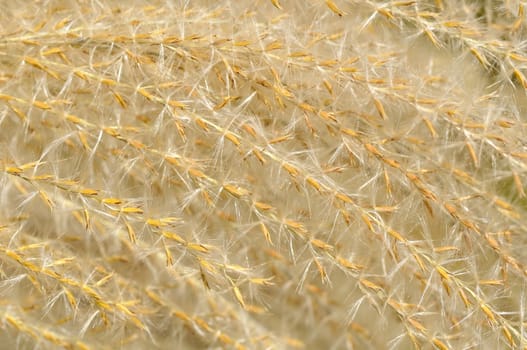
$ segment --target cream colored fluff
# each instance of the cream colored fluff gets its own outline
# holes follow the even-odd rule
[[[266,349],[514,349],[526,347],[527,217],[525,191],[527,172],[525,17],[523,1],[258,0],[254,1],[0,1],[0,349],[201,349],[205,348]]]

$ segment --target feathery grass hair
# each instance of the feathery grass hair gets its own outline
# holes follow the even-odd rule
[[[525,0],[447,0],[397,1],[393,0],[119,1],[4,1],[0,1],[0,343],[1,349],[426,349],[527,349],[527,131],[527,69]]]

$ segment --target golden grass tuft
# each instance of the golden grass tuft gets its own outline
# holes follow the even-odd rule
[[[526,327],[527,281],[527,158],[525,1],[469,0],[402,1],[386,0],[128,1],[49,1],[0,1],[0,287],[0,347],[7,349],[303,349],[527,349]]]

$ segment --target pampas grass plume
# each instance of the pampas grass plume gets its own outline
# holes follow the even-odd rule
[[[131,1],[0,1],[0,349],[527,349],[526,317],[527,287],[527,161],[525,1],[513,0],[381,0]]]

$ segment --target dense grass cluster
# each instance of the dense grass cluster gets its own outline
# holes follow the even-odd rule
[[[527,349],[527,98],[527,57],[524,0],[470,0],[400,1],[380,0],[132,1],[0,0],[0,348],[5,349],[296,349]]]

